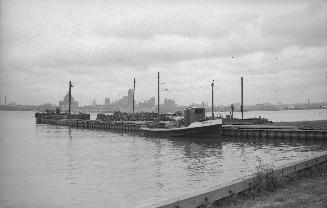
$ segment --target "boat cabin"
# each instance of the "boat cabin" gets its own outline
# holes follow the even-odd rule
[[[194,122],[201,121],[205,119],[205,108],[197,107],[190,107],[192,108],[188,108],[184,109],[184,121],[186,126],[187,126]]]

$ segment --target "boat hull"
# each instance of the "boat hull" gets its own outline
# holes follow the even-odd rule
[[[141,128],[141,132],[146,136],[151,136],[170,137],[199,137],[204,138],[202,137],[209,138],[216,138],[221,137],[222,129],[222,125],[220,124],[212,124],[214,125],[199,126],[187,128],[175,128],[169,129],[149,128]]]

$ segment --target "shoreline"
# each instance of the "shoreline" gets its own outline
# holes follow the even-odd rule
[[[327,207],[327,163],[325,163],[320,166],[311,168],[300,172],[284,179],[280,181],[277,187],[273,189],[264,188],[260,190],[249,190],[243,193],[238,194],[213,203],[212,205],[207,206],[207,208],[237,208],[260,207],[276,207],[280,208],[297,207]]]
[[[146,208],[154,207],[161,208],[173,208],[177,207],[182,208],[206,208],[231,207],[231,205],[236,205],[235,208],[241,203],[249,200],[266,193],[270,194],[270,193],[278,191],[282,188],[286,187],[292,181],[296,180],[300,176],[306,175],[319,172],[323,167],[327,167],[327,155],[326,152],[300,161],[282,165],[275,168],[263,165],[258,167],[257,172],[251,174],[234,180],[215,185],[206,189],[199,190],[172,198],[145,205],[139,207]],[[327,172],[326,174],[326,179],[323,185],[324,193],[327,193]],[[246,205],[243,207],[253,207],[253,206]],[[266,207],[261,205],[255,207]],[[271,208],[275,206],[267,206]]]

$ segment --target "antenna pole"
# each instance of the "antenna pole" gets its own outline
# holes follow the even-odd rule
[[[244,109],[243,104],[243,77],[241,77],[241,108],[242,120],[243,118],[243,107]]]
[[[71,83],[71,81],[69,81],[69,106],[68,113],[71,114],[71,87],[73,87]]]
[[[135,84],[136,82],[134,77],[134,84],[133,97],[133,113],[134,111],[135,107],[134,109],[135,101]]]
[[[214,95],[213,91],[214,85],[214,79],[211,84],[212,88],[212,119],[214,119]]]
[[[160,97],[159,92],[160,88],[159,84],[160,86],[160,80],[159,82],[160,76],[158,71],[158,123],[160,120],[160,116],[159,118],[160,114]]]

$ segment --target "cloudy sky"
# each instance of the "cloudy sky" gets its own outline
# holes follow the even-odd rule
[[[128,88],[133,88],[133,78],[136,77],[136,100],[141,101],[157,94],[157,72],[161,72],[161,96],[174,99],[180,104],[198,103],[211,101],[211,81],[215,79],[215,104],[228,104],[240,101],[240,77],[244,76],[245,104],[251,104],[267,102],[275,103],[280,102],[287,103],[306,102],[308,98],[312,102],[327,101],[327,1],[271,1],[161,0],[138,1],[98,0],[0,0],[1,4],[0,32],[1,36],[0,89],[1,101],[2,105],[6,94],[7,100],[22,104],[40,104],[46,102],[57,104],[67,92],[69,79],[74,84],[73,95],[80,105],[88,105],[95,99],[101,105],[106,97],[116,100],[127,94]]]

